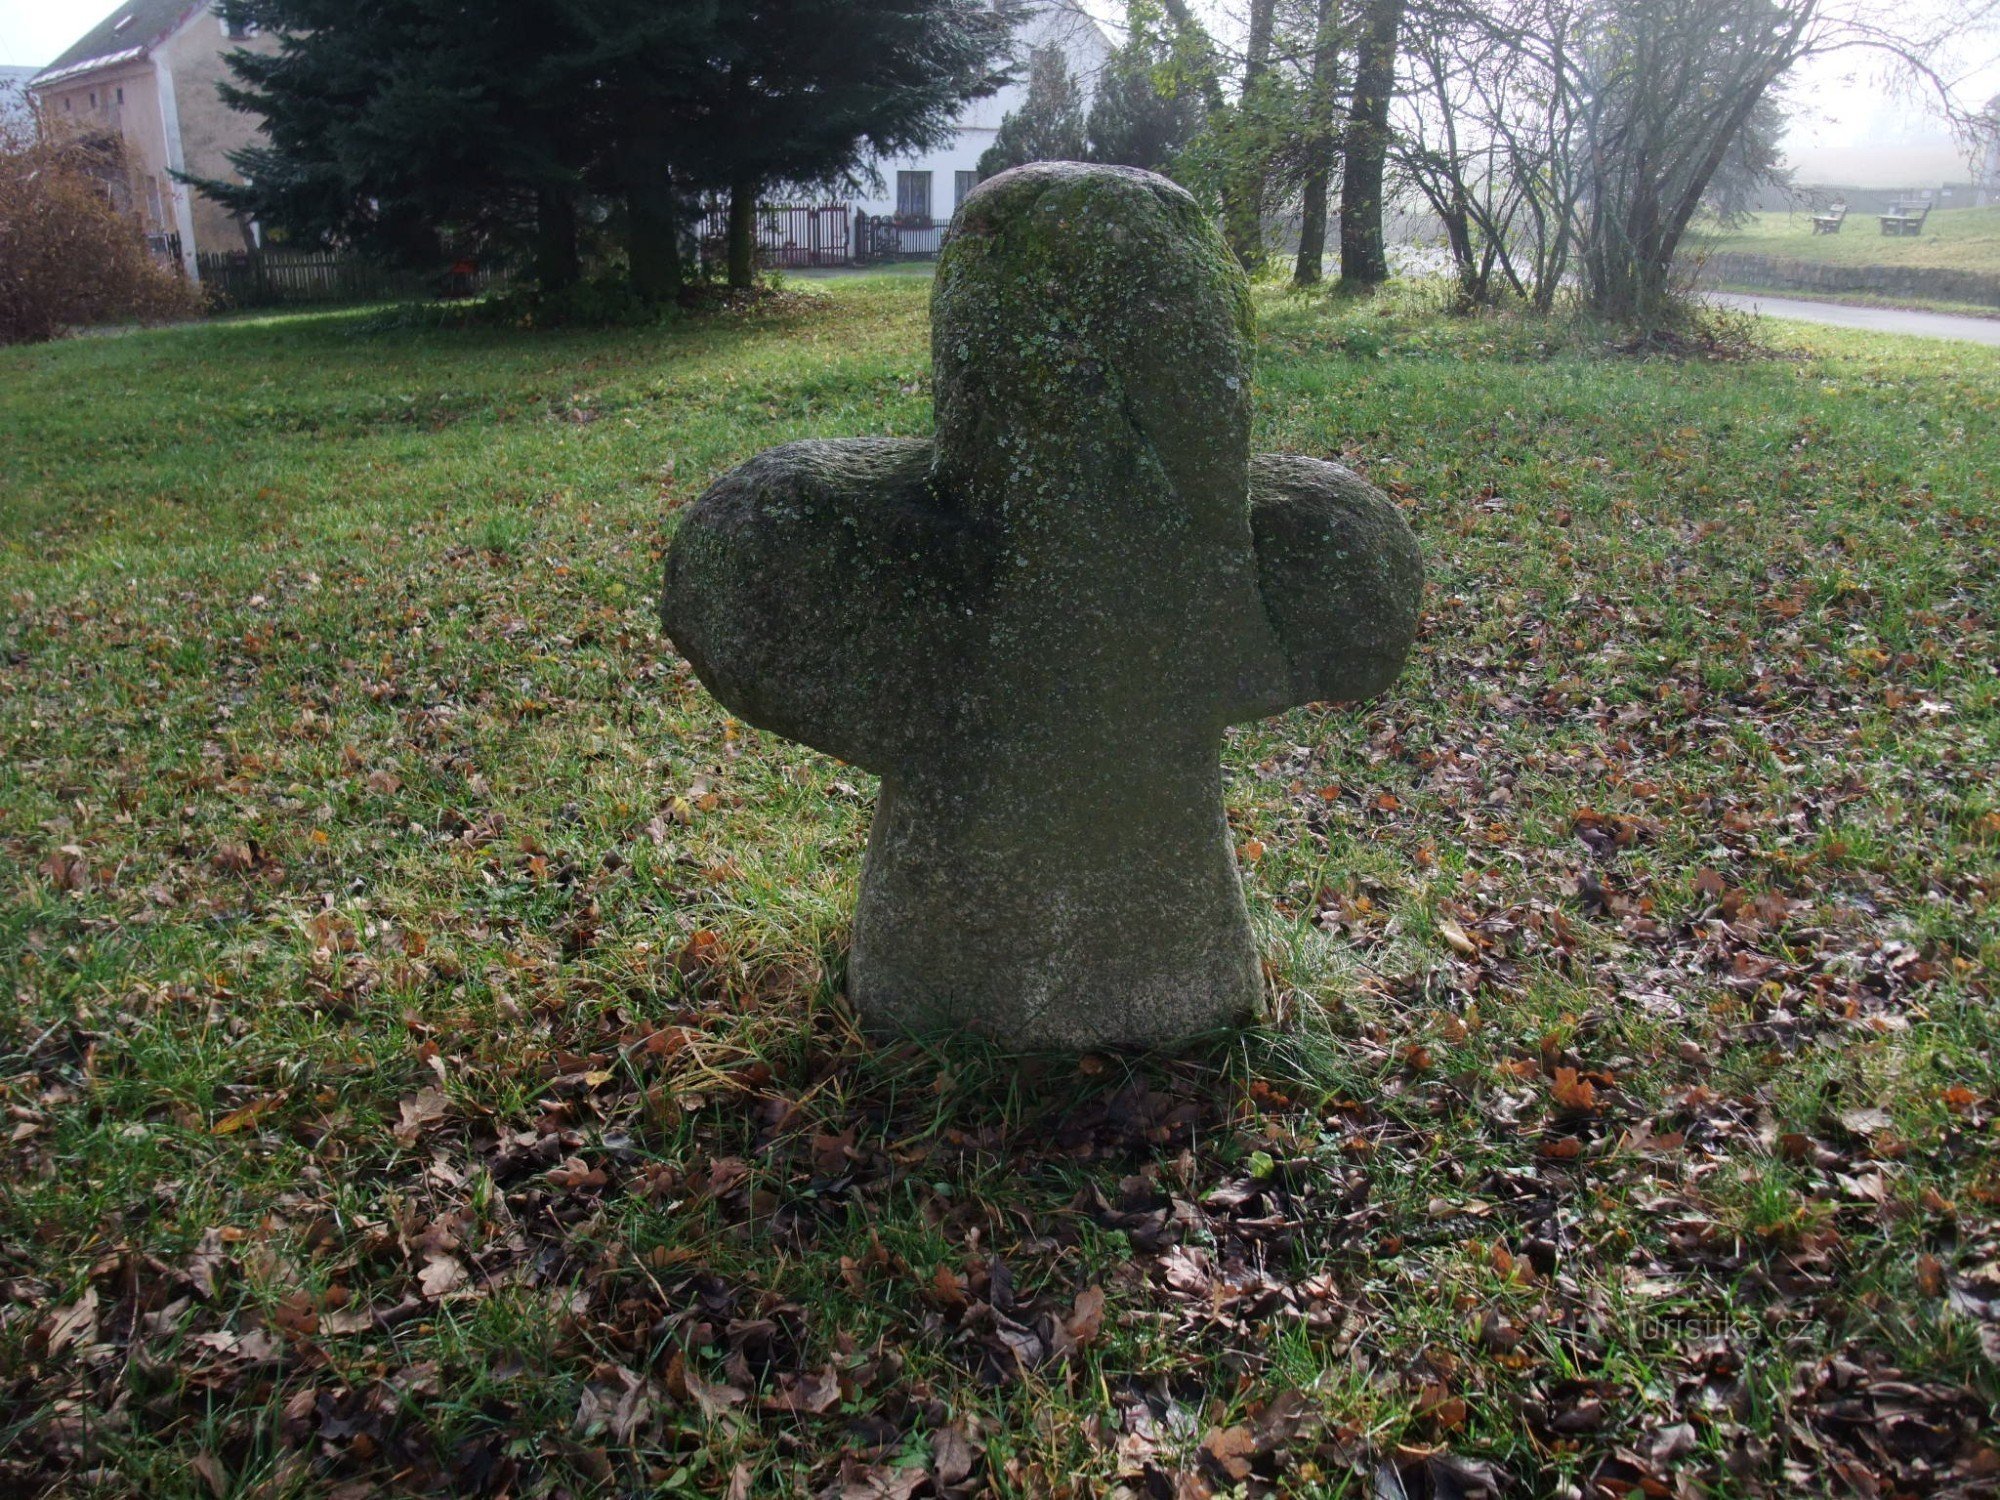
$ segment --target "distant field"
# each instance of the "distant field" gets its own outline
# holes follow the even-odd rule
[[[1879,231],[1878,215],[1852,211],[1838,235],[1813,235],[1809,212],[1762,212],[1736,232],[1699,235],[1700,248],[1851,265],[1918,266],[2000,274],[2000,206],[1934,210],[1918,237],[1884,237]]]

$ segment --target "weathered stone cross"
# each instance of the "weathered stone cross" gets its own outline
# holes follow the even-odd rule
[[[940,263],[932,305],[936,440],[801,441],[768,451],[719,480],[683,519],[668,556],[662,620],[671,639],[722,703],[742,719],[878,773],[883,778],[853,932],[849,992],[867,1022],[884,1030],[966,1028],[1024,1047],[1167,1042],[1247,1016],[1262,984],[1223,809],[1219,757],[1224,727],[1311,701],[1362,699],[1394,681],[1415,632],[1423,574],[1416,542],[1387,498],[1342,468],[1302,457],[1249,454],[1248,292],[1219,237],[1191,196],[1160,176],[1124,169],[1041,163],[996,176],[966,199]]]

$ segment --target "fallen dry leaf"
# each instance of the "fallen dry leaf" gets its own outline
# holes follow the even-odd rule
[[[669,1394],[681,1401],[694,1403],[708,1420],[713,1421],[731,1408],[743,1404],[748,1398],[746,1392],[732,1385],[704,1381],[688,1364],[684,1354],[677,1351],[670,1359],[663,1378]]]
[[[1073,1312],[1065,1322],[1066,1331],[1078,1346],[1088,1344],[1098,1336],[1102,1326],[1105,1298],[1102,1288],[1094,1285],[1080,1292],[1075,1300]]]
[[[224,842],[219,844],[211,857],[211,862],[215,869],[224,873],[240,873],[255,868],[256,858],[248,845],[238,842]]]
[[[953,1425],[939,1430],[934,1436],[932,1446],[933,1475],[940,1486],[956,1485],[969,1477],[978,1459],[971,1441],[961,1426]]]
[[[435,1301],[463,1284],[467,1279],[468,1273],[465,1266],[455,1257],[447,1255],[432,1255],[419,1274],[419,1283],[425,1297]]]
[[[50,1357],[54,1357],[73,1344],[88,1344],[95,1340],[98,1327],[99,1297],[94,1287],[87,1285],[81,1296],[68,1307],[51,1316],[44,1325],[46,1348]]]
[[[833,1366],[829,1365],[819,1371],[802,1374],[785,1373],[779,1377],[779,1389],[764,1397],[761,1403],[765,1409],[791,1412],[795,1414],[824,1415],[841,1399],[839,1381]]]
[[[58,891],[74,892],[86,889],[89,884],[89,870],[83,850],[78,845],[64,845],[49,857],[41,866],[41,872]]]
[[[1249,1427],[1238,1425],[1223,1429],[1212,1429],[1201,1444],[1203,1452],[1227,1478],[1233,1481],[1241,1481],[1250,1475],[1257,1446],[1255,1435]]]
[[[213,1135],[228,1135],[249,1127],[284,1101],[285,1093],[281,1091],[264,1097],[226,1114],[217,1121],[211,1129]]]
[[[1841,1111],[1837,1117],[1842,1127],[1851,1133],[1860,1136],[1874,1135],[1889,1130],[1893,1122],[1888,1112],[1880,1108],[1868,1107]]]
[[[886,1465],[864,1465],[849,1457],[843,1461],[839,1476],[834,1483],[821,1493],[821,1500],[909,1500],[930,1478],[923,1469],[912,1467],[893,1468]]]
[[[1557,1104],[1565,1109],[1576,1111],[1593,1111],[1596,1107],[1596,1089],[1591,1080],[1580,1078],[1577,1069],[1566,1067],[1557,1067],[1550,1091]]]
[[[1472,938],[1457,921],[1448,916],[1441,916],[1437,923],[1439,932],[1453,949],[1464,955],[1471,956],[1478,952],[1478,946]]]
[[[392,1137],[405,1146],[414,1144],[426,1126],[443,1119],[449,1111],[449,1103],[443,1091],[435,1086],[425,1086],[416,1094],[399,1102],[399,1121],[392,1129]]]

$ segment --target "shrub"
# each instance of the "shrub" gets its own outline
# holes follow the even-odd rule
[[[122,143],[118,138],[38,135],[26,128],[0,125],[0,344],[47,341],[74,327],[118,319],[153,321],[196,313],[200,302],[176,270],[160,265],[148,252],[138,221],[115,207],[109,189],[128,173]]]

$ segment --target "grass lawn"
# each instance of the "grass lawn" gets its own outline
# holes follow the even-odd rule
[[[2000,275],[2000,206],[1934,209],[1918,237],[1882,236],[1877,215],[1853,210],[1837,235],[1813,234],[1810,212],[1761,212],[1739,229],[1728,233],[1712,229],[1693,238],[1688,248],[1756,254],[1833,264],[1932,267]]]
[[[0,1493],[211,1497],[390,1493],[924,1496],[1786,1495],[1990,1492],[2000,1349],[2000,788],[2000,351],[1788,329],[1778,356],[1742,363],[1606,358],[1517,324],[1263,294],[1258,423],[1265,446],[1346,458],[1406,506],[1433,569],[1417,658],[1379,704],[1303,710],[1230,736],[1226,795],[1271,983],[1268,1024],[1181,1057],[1011,1058],[975,1045],[867,1043],[840,998],[845,934],[874,788],[860,773],[727,720],[658,636],[650,594],[674,513],[725,467],[786,438],[927,430],[926,284],[888,276],[828,282],[782,309],[642,332],[421,331],[366,312],[271,318],[0,352],[0,970],[13,1001],[0,1024]]]

